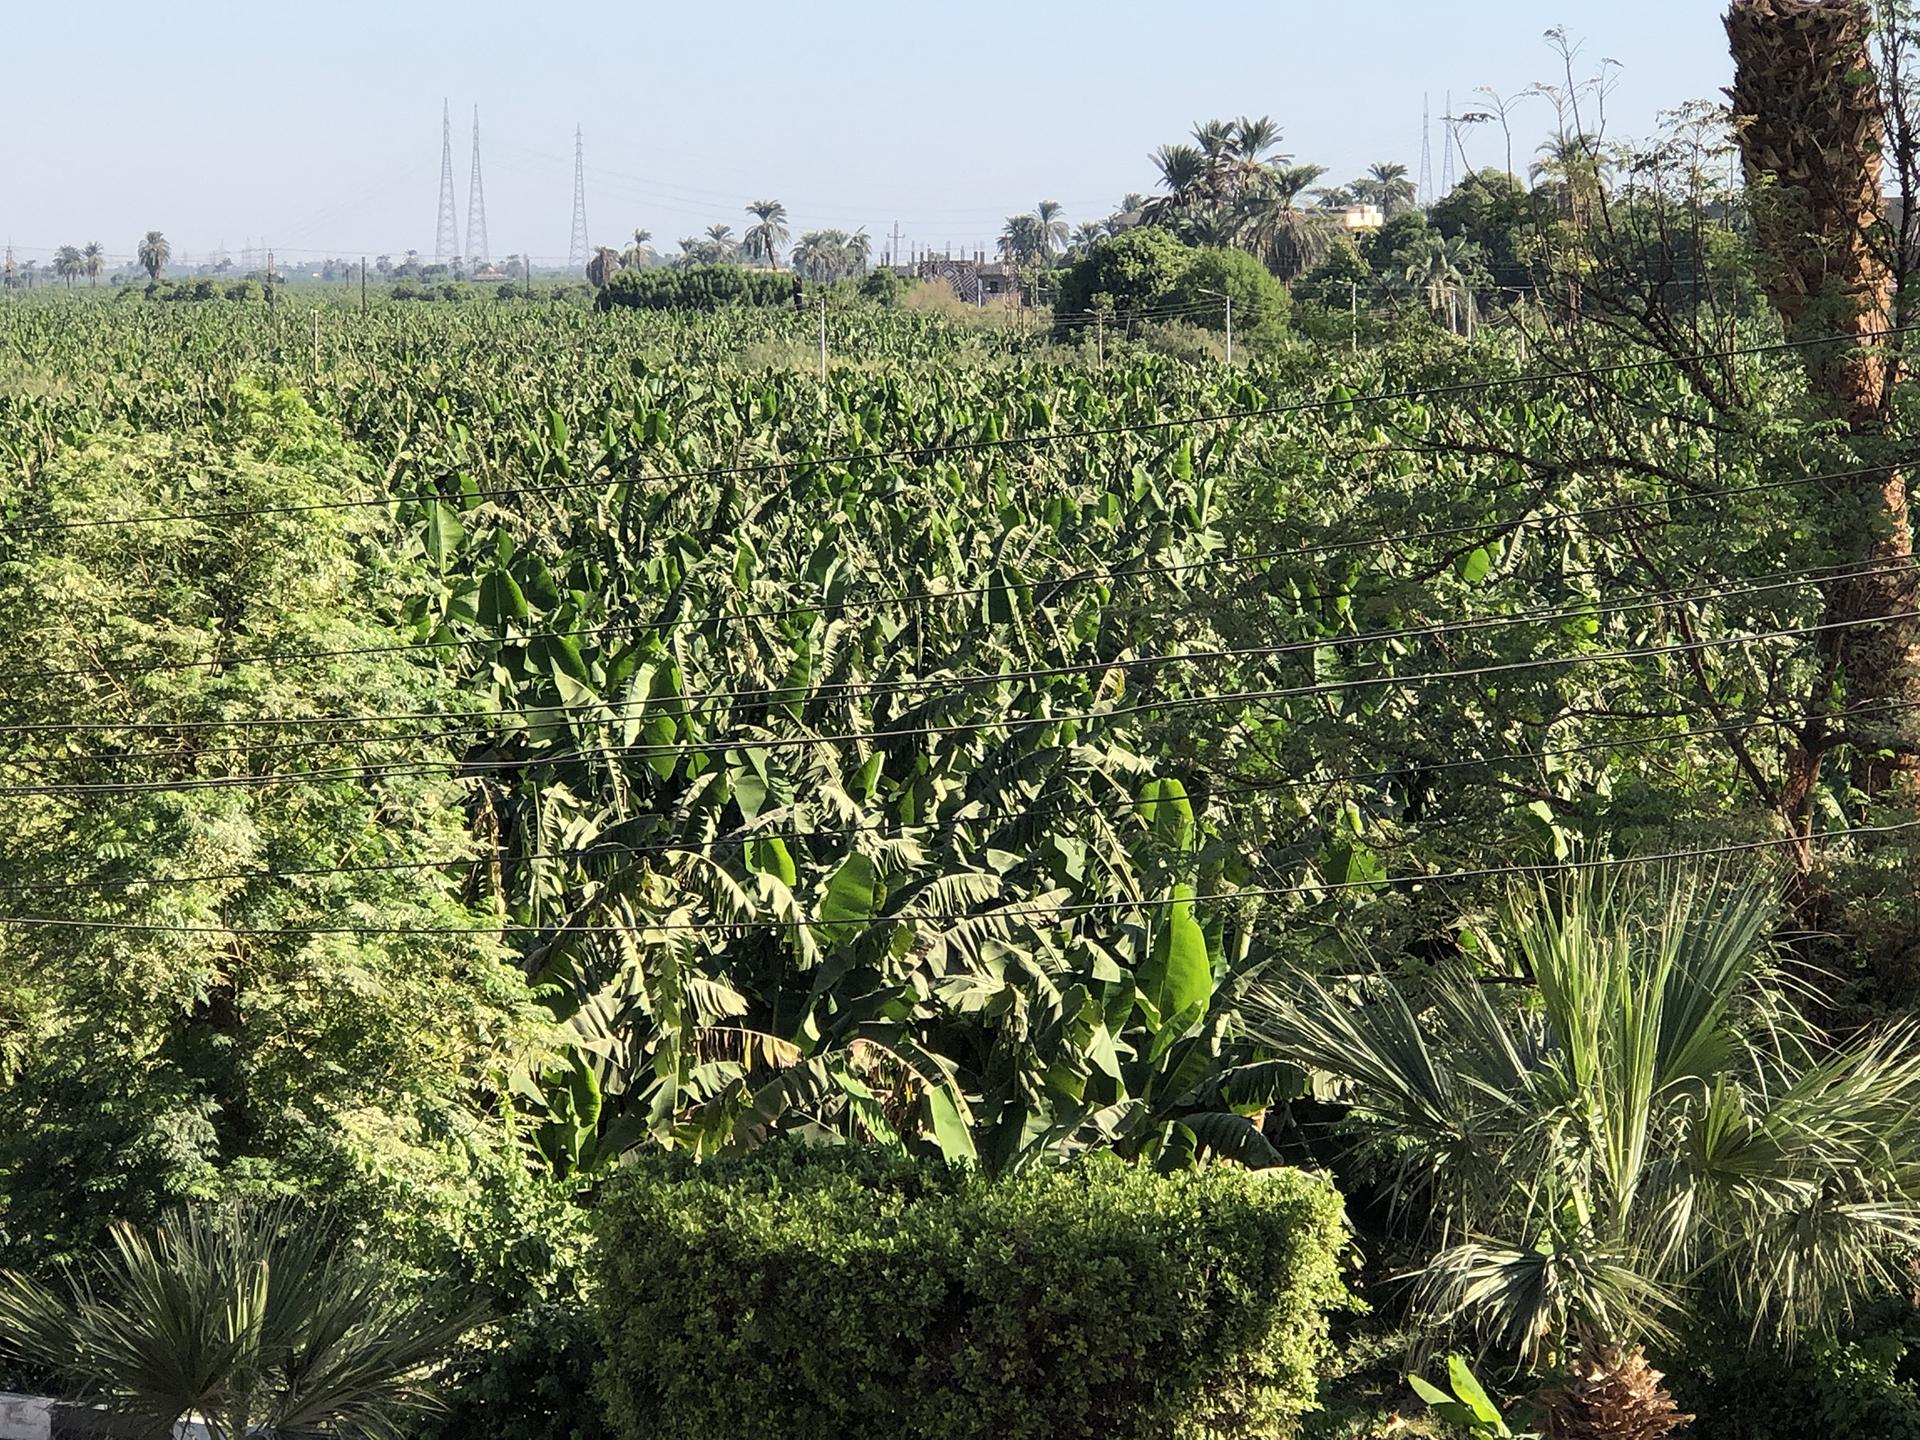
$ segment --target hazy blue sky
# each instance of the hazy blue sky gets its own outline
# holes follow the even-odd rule
[[[481,107],[491,249],[563,257],[568,249],[574,124],[585,129],[592,238],[613,243],[640,224],[666,245],[717,220],[742,227],[744,203],[762,195],[785,200],[795,229],[863,224],[880,237],[898,220],[912,245],[987,245],[1009,212],[1058,198],[1075,220],[1104,217],[1126,191],[1151,188],[1148,152],[1206,116],[1270,113],[1284,126],[1286,149],[1344,179],[1378,159],[1418,164],[1422,91],[1465,108],[1478,84],[1514,92],[1557,71],[1541,33],[1556,22],[1623,67],[1608,117],[1613,132],[1645,133],[1660,110],[1716,92],[1730,77],[1717,0],[1222,1],[1177,4],[1131,0],[987,0],[931,5],[735,0],[721,11],[690,3],[380,5],[345,0],[310,6],[37,1],[8,7],[0,35],[0,235],[31,257],[59,244],[97,240],[122,255],[152,226],[189,254],[263,235],[288,257],[433,249],[442,97],[452,99],[458,216],[465,231],[471,107]],[[1523,112],[1523,157],[1548,129],[1552,111],[1538,103]],[[1487,127],[1467,141],[1475,164],[1500,163],[1503,142]]]

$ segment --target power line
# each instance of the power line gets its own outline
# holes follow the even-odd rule
[[[1315,897],[1355,891],[1380,891],[1485,880],[1546,876],[1651,864],[1677,864],[1798,847],[1812,840],[1826,841],[1910,833],[1920,828],[1918,820],[1887,825],[1853,827],[1800,836],[1632,856],[1513,865],[1392,877],[1375,881],[1332,882],[1286,887],[1258,887],[1193,898],[1150,897],[1041,906],[1020,906],[969,913],[872,915],[849,921],[766,919],[708,922],[647,922],[632,926],[576,925],[537,926],[504,921],[485,926],[375,926],[257,927],[169,924],[20,915],[0,916],[0,926],[153,934],[183,934],[265,938],[370,937],[495,937],[509,934],[550,936],[667,933],[721,933],[731,936],[741,932],[814,929],[831,923],[877,925],[901,922],[950,925],[1019,919],[1062,920],[1074,916],[1294,897]]]
[[[1582,369],[1546,372],[1291,403],[1012,437],[919,445],[882,451],[856,452],[677,471],[462,492],[458,499],[471,500],[569,492],[621,484],[645,484],[755,475],[863,463],[882,463],[940,455],[995,452],[1017,447],[1161,432],[1186,427],[1345,409],[1400,400],[1441,398],[1557,381],[1600,378],[1626,372],[1695,361],[1788,351],[1824,343],[1853,342],[1920,329],[1918,325],[1865,333],[1719,349],[1688,356],[1671,356]],[[334,511],[452,500],[436,492],[411,496],[386,496],[229,510],[216,510],[25,524],[10,522],[0,533],[27,534]]]
[[[650,698],[642,704],[680,707],[690,715],[693,707],[719,701],[725,713],[798,699],[809,700],[882,696],[938,689],[954,691],[1076,676],[1131,672],[1168,665],[1271,658],[1317,651],[1511,629],[1521,626],[1633,613],[1674,604],[1769,594],[1810,584],[1899,572],[1911,568],[1907,561],[1878,560],[1849,567],[1828,566],[1749,577],[1746,583],[1715,586],[1701,595],[1676,587],[1584,601],[1578,604],[1379,631],[1364,631],[1275,644],[1132,656],[999,672],[698,692]],[[557,708],[524,707],[438,716],[419,714],[376,718],[409,721],[436,718],[504,718],[527,714],[576,713],[604,708],[605,702],[581,702]],[[174,758],[176,752],[124,751],[100,757],[45,757],[57,761],[111,760],[115,763]],[[92,671],[0,674],[0,681],[49,679],[103,673],[123,678],[141,671]],[[489,638],[444,642],[438,649],[467,644],[511,643],[526,637]],[[487,727],[464,727],[417,738],[442,738],[479,732]],[[324,657],[386,652],[378,646],[359,650],[319,652]],[[167,662],[154,668],[202,667],[220,662]],[[202,722],[213,728],[247,727],[254,721]],[[116,728],[178,728],[163,722],[143,722]],[[411,737],[363,737],[364,743],[394,743]],[[197,759],[223,752],[203,749],[192,752]],[[229,747],[230,753],[254,753],[253,747]],[[272,720],[265,724],[323,722]],[[1342,598],[1368,598],[1363,592]]]
[[[505,862],[519,865],[559,860],[629,859],[641,855],[696,854],[718,848],[741,848],[763,841],[852,840],[862,835],[900,832],[888,838],[918,838],[921,833],[947,833],[992,822],[1055,818],[1088,813],[1083,801],[1067,809],[984,809],[935,821],[914,822],[883,820],[861,825],[787,830],[768,828],[748,833],[642,844],[617,843],[505,856]],[[1794,727],[1814,721],[1837,723],[1869,715],[1916,710],[1915,702],[1888,701],[1846,710],[1791,718],[1764,718],[1689,729],[1646,733],[1622,738],[1436,762],[1406,761],[1401,768],[1427,775],[1616,752],[1664,743],[1682,743],[1714,736]],[[503,857],[475,855],[400,862],[377,862],[296,869],[260,868],[184,876],[139,876],[35,882],[0,881],[0,893],[164,887],[228,882],[322,878],[351,874],[412,873],[491,863]],[[1183,797],[1204,803],[1239,796],[1270,794],[1385,778],[1396,772],[1375,767],[1364,770],[1208,787],[1203,794]],[[1137,797],[1127,797],[1130,807],[1141,804]]]
[[[578,760],[619,757],[658,759],[710,754],[730,749],[775,750],[826,744],[887,745],[903,741],[1128,719],[1142,715],[1181,712],[1225,704],[1262,704],[1389,687],[1411,687],[1437,682],[1711,652],[1778,639],[1805,638],[1920,616],[1920,609],[1887,615],[1660,646],[1534,659],[1406,675],[1374,676],[1263,690],[1176,696],[1113,709],[1002,717],[988,721],[802,736],[725,736],[701,742],[596,747],[573,755],[460,763],[460,780]],[[320,779],[382,778],[443,773],[458,761],[325,768],[279,774],[208,777],[152,782],[94,782],[0,787],[0,797],[48,797],[105,794],[176,793],[215,789],[261,788]],[[519,710],[505,713],[527,718],[550,712]],[[639,716],[615,714],[597,718],[605,722]]]
[[[1197,569],[1217,569],[1411,542],[1499,532],[1527,522],[1525,517],[1501,519],[1282,549],[1210,556],[1203,560],[1139,569],[1146,555],[1109,568],[993,585],[934,591],[881,592],[871,596],[799,604],[768,610],[688,616],[652,624],[624,620],[566,630],[526,630],[513,635],[489,635],[317,650],[270,652],[187,661],[167,661],[0,673],[0,682],[113,676],[121,679],[145,674],[382,655],[445,651],[472,645],[522,643],[535,640],[592,638],[628,631],[652,632],[742,623],[889,605],[916,605],[1076,585],[1102,579],[1156,578]],[[1920,455],[1875,466],[1719,489],[1700,495],[1669,496],[1559,512],[1556,518],[1575,522],[1661,508],[1689,501],[1723,501],[1748,495],[1885,473]]]

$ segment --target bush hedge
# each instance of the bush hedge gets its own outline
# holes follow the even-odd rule
[[[1349,1303],[1340,1270],[1347,1237],[1340,1198],[1327,1182],[1298,1172],[1213,1168],[1167,1176],[1105,1156],[997,1181],[874,1152],[782,1146],[700,1167],[669,1159],[647,1163],[611,1185],[600,1212],[600,1389],[615,1433],[629,1440],[834,1440],[863,1433],[908,1440],[1261,1440],[1292,1434],[1295,1418],[1312,1406],[1331,1310]]]
[[[768,307],[792,303],[793,277],[788,273],[721,264],[697,265],[684,270],[659,267],[618,271],[599,294],[602,308],[621,307],[660,310],[712,311],[735,306]]]

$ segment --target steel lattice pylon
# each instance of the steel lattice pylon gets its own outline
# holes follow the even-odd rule
[[[454,182],[450,134],[450,107],[443,100],[443,151],[441,173],[439,211],[435,247],[435,259],[438,264],[448,264],[454,258],[458,237],[458,223],[455,209]]]
[[[584,172],[584,150],[582,130],[576,128],[576,157],[572,231],[569,254],[569,269],[577,271],[586,265],[591,256],[587,225]]]
[[[470,267],[477,269],[486,265],[490,258],[483,185],[478,108],[474,109],[473,136],[466,259]]]

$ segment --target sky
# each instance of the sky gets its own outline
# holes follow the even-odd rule
[[[793,229],[868,227],[882,250],[896,222],[908,247],[990,248],[1007,215],[1058,199],[1074,221],[1104,218],[1127,192],[1152,189],[1151,151],[1206,118],[1266,113],[1282,125],[1285,150],[1344,181],[1381,159],[1419,167],[1423,94],[1435,116],[1476,106],[1479,85],[1510,95],[1561,73],[1542,33],[1556,24],[1581,43],[1583,72],[1617,61],[1608,133],[1646,135],[1665,109],[1716,94],[1731,78],[1718,0],[1378,0],[1363,4],[1299,0],[970,0],[922,6],[829,0],[543,6],[471,0],[440,6],[339,0],[300,7],[190,0],[172,6],[97,0],[11,6],[0,29],[0,237],[26,259],[92,240],[123,256],[156,227],[187,257],[266,239],[285,260],[434,250],[443,102],[452,105],[456,207],[464,251],[473,111],[479,107],[490,250],[565,259],[571,234],[574,127],[585,134],[590,239],[615,245],[643,226],[663,249],[715,222],[744,229],[750,199],[783,200]],[[1520,165],[1553,126],[1552,107],[1534,100],[1514,120]],[[1465,138],[1473,165],[1505,164],[1498,127],[1480,126]],[[1442,128],[1435,120],[1433,178],[1442,178]]]

